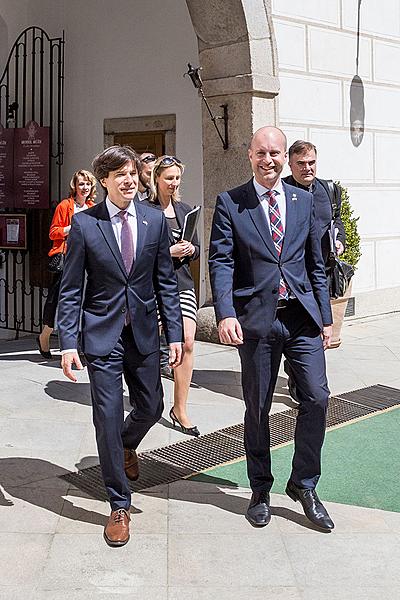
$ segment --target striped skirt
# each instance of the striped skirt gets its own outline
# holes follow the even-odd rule
[[[181,308],[182,316],[190,319],[197,322],[197,302],[194,288],[188,290],[184,290],[179,292],[180,304]],[[162,325],[160,315],[157,306],[157,311],[158,323],[160,327]]]

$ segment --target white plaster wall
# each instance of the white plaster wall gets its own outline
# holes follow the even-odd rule
[[[185,1],[170,0],[114,0],[112,4],[104,0],[18,0],[18,10],[14,0],[2,0],[0,4],[0,28],[7,31],[7,54],[18,34],[27,26],[34,25],[42,27],[52,36],[59,36],[65,30],[65,56],[64,159],[63,178],[65,192],[72,172],[79,168],[89,168],[94,155],[103,148],[103,123],[105,118],[126,117],[166,114],[176,114],[176,153],[187,165],[183,183],[183,198],[192,204],[202,204],[202,156],[201,105],[197,94],[188,78],[182,78],[188,63],[198,64],[197,42]],[[4,53],[0,55],[0,65],[4,63]],[[2,38],[0,53],[5,46]]]
[[[103,119],[168,114],[176,114],[176,153],[186,165],[181,191],[184,200],[193,205],[203,205],[202,141],[201,102],[189,79],[183,77],[188,62],[199,64],[196,38],[185,0],[115,0],[111,3],[106,0],[17,0],[0,0],[0,70],[17,36],[27,27],[33,25],[41,27],[52,37],[59,37],[65,29],[65,81],[63,195],[68,193],[68,183],[73,172],[80,168],[91,168],[91,160],[104,146]],[[201,265],[201,278],[204,283],[204,264]],[[203,236],[202,222],[200,228],[200,240]]]
[[[273,21],[277,41],[279,72],[281,87],[279,98],[280,125],[287,134],[289,144],[300,138],[311,140],[318,147],[318,173],[321,177],[339,180],[348,188],[355,215],[359,216],[358,227],[361,237],[363,254],[356,273],[353,290],[359,298],[367,291],[366,297],[375,298],[361,303],[364,309],[376,313],[380,293],[385,296],[385,311],[388,307],[387,298],[393,297],[392,309],[397,311],[400,288],[400,271],[398,258],[400,254],[400,163],[398,159],[400,142],[400,0],[363,0],[361,4],[358,72],[365,86],[365,133],[363,141],[357,149],[352,145],[349,132],[350,110],[350,84],[356,70],[358,0],[330,0],[326,3],[315,0],[273,0]],[[396,291],[388,294],[383,290],[395,287]]]

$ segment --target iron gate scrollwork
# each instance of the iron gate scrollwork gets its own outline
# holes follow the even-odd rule
[[[26,251],[10,249],[0,251],[0,328],[15,330],[17,338],[20,331],[29,332],[40,331],[42,324],[42,311],[49,280],[47,269],[49,242],[48,234],[51,214],[50,199],[57,202],[61,197],[61,169],[63,162],[63,113],[64,91],[64,31],[62,37],[52,38],[41,28],[36,26],[28,28],[19,35],[10,52],[0,82],[0,122],[5,128],[16,127],[25,127],[27,121],[35,121],[42,127],[50,127],[50,186],[49,209],[13,209],[14,213],[23,212],[27,214],[27,229],[28,245]]]

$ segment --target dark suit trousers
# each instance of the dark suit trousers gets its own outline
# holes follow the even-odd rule
[[[297,486],[313,489],[317,484],[321,470],[320,456],[325,432],[326,411],[329,395],[326,375],[325,358],[320,333],[318,327],[298,301],[294,301],[286,308],[278,309],[269,336],[261,339],[248,339],[239,348],[242,370],[242,382],[244,398],[246,406],[245,419],[245,442],[248,476],[253,491],[269,491],[273,482],[270,449],[269,413],[282,354],[284,354],[289,363],[293,373],[300,403],[295,431],[295,448],[292,466],[291,478]]]
[[[121,508],[129,509],[131,502],[131,495],[124,469],[124,458],[123,447],[136,449],[139,444],[150,428],[160,419],[163,408],[163,394],[160,376],[159,351],[143,356],[137,351],[130,326],[125,326],[117,343],[110,355],[103,357],[85,355],[90,379],[93,410],[93,421],[95,427],[98,451],[103,478],[110,500],[112,511]],[[123,393],[122,372],[124,375],[129,391],[130,404],[134,407],[124,421]]]

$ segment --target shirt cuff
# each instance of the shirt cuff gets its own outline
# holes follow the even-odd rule
[[[77,349],[66,349],[61,351],[61,355],[65,355],[64,354],[73,352],[77,353]]]

